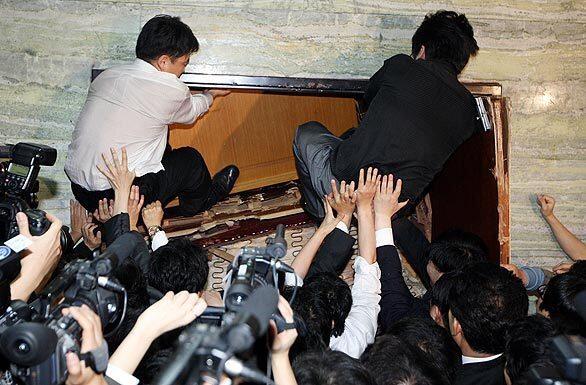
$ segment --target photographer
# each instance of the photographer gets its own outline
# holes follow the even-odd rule
[[[27,301],[33,292],[42,288],[51,275],[58,263],[61,256],[60,231],[62,226],[61,221],[52,215],[47,213],[47,218],[51,223],[49,230],[44,234],[40,236],[31,236],[29,229],[29,224],[27,216],[21,212],[16,215],[17,222],[20,234],[32,243],[22,253],[20,276],[11,283],[11,300],[18,300]]]

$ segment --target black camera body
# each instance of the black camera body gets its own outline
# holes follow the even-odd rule
[[[279,271],[288,272],[293,272],[293,270],[285,264],[279,261],[286,255],[287,248],[287,244],[284,238],[284,225],[277,225],[276,234],[274,238],[267,238],[267,247],[246,247],[242,248],[240,255],[234,259],[232,266],[232,271],[231,284],[225,293],[224,300],[225,307],[227,312],[233,312],[238,310],[248,298],[253,290],[261,286],[272,286],[278,289],[278,279],[277,274]]]
[[[0,158],[10,159],[0,165],[0,241],[4,241],[18,235],[18,228],[16,222],[16,213],[25,212],[29,218],[31,234],[40,235],[44,233],[50,225],[46,219],[44,211],[36,210],[38,203],[37,194],[40,186],[37,179],[41,166],[51,166],[55,164],[57,153],[55,149],[45,145],[26,143],[19,143],[13,146],[5,146],[0,149]]]
[[[67,377],[66,356],[68,352],[80,353],[81,326],[72,318],[61,313],[64,307],[86,305],[99,316],[107,334],[115,331],[124,319],[126,307],[126,293],[123,287],[115,280],[109,277],[118,262],[118,257],[107,252],[92,261],[76,260],[66,265],[62,273],[49,284],[35,301],[30,304],[15,300],[0,319],[0,353],[10,364],[10,370],[13,375],[27,385],[58,385],[64,383]],[[103,363],[93,363],[95,371],[103,371],[107,362],[107,354]],[[57,305],[53,304],[62,296],[64,300]]]

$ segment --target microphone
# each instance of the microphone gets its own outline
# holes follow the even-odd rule
[[[231,350],[237,353],[247,350],[255,343],[256,339],[266,333],[272,314],[276,311],[279,297],[278,292],[275,288],[267,286],[261,286],[253,291],[248,300],[244,303],[235,320],[232,327],[227,331],[226,338]]]
[[[269,384],[274,384],[274,382],[259,371],[246,367],[241,361],[234,357],[232,357],[225,362],[224,369],[225,373],[232,377],[239,377],[243,379],[252,381],[256,383]]]

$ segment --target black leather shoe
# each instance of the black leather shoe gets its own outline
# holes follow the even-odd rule
[[[235,165],[231,165],[224,168],[213,176],[210,194],[206,202],[205,209],[208,209],[217,203],[227,198],[234,186],[239,176],[239,169]]]

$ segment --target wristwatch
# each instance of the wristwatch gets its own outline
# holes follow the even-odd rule
[[[156,233],[163,230],[161,226],[157,225],[153,226],[150,226],[148,229],[148,233],[150,238],[153,238]]]

